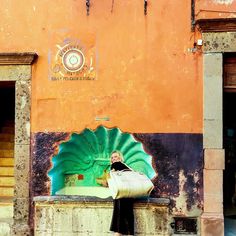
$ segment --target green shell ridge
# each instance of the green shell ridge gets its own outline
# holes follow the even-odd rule
[[[134,170],[142,172],[147,175],[151,179],[157,174],[152,166],[152,157],[144,151],[142,143],[137,141],[132,134],[123,132],[118,128],[112,128],[110,129],[100,125],[96,130],[85,129],[80,133],[72,133],[69,140],[60,144],[58,154],[52,157],[52,167],[48,174],[51,180],[51,194],[54,195],[59,190],[69,185],[70,186],[100,186],[96,180],[103,178],[110,168],[110,156],[112,151],[117,150],[122,152],[124,156],[124,162]]]

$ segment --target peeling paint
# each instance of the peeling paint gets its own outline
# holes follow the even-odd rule
[[[174,212],[185,211],[180,209],[176,205],[179,200],[186,206],[183,207],[188,213],[197,207],[198,211],[202,209],[203,197],[202,188],[203,190],[203,175],[202,170],[203,166],[202,145],[202,135],[180,134],[135,134],[136,139],[143,143],[145,150],[153,156],[158,176],[154,181],[155,189],[153,196],[158,197],[170,197],[171,201],[171,205],[170,210],[176,211]],[[185,183],[181,182],[185,178],[186,178]],[[181,199],[185,194],[185,198]]]
[[[202,145],[202,134],[157,134],[133,134],[136,140],[141,142],[146,152],[153,157],[152,165],[158,174],[158,176],[152,180],[155,186],[153,193],[151,195],[152,198],[167,197],[170,199],[170,210],[173,214],[190,215],[198,215],[201,213],[203,204],[203,175],[202,170],[203,166]],[[63,142],[70,137],[70,133],[36,133],[33,137],[32,143],[33,145],[32,161],[33,185],[32,191],[34,196],[50,194],[50,181],[47,173],[51,167],[51,157],[58,152],[59,143]]]
[[[184,186],[187,180],[187,179],[184,174],[184,172],[185,171],[181,170],[179,172],[179,189],[180,195],[179,193],[178,201],[176,201],[176,208],[178,212],[176,213],[180,215],[181,215],[185,213],[187,211],[186,204],[187,197],[185,192],[184,191]]]
[[[51,164],[50,158],[57,152],[58,152],[59,143],[67,139],[69,135],[68,133],[44,133],[40,132],[35,135],[32,140],[33,145],[32,156],[32,166],[33,170],[32,177],[32,184],[33,188],[34,196],[43,195],[49,195],[50,191],[50,180],[47,174],[47,171],[51,168],[52,162]]]

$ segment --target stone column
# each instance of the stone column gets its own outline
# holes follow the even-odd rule
[[[223,179],[224,159],[223,140],[222,99],[223,84],[222,78],[223,70],[222,53],[205,53],[203,59],[204,98],[204,127],[203,136],[204,158],[204,207],[204,211],[201,217],[201,235],[223,236],[224,234],[223,198]]]
[[[14,53],[6,52],[4,53],[0,53],[0,81],[15,81],[15,147],[14,153],[15,163],[14,170],[15,182],[13,206],[14,210],[14,221],[12,229],[12,235],[22,236],[27,235],[31,235],[29,217],[30,213],[29,209],[30,205],[30,187],[29,189],[30,171],[30,123],[31,90],[31,75],[32,77],[31,69],[32,69],[31,65],[35,62],[38,56],[33,52]]]
[[[29,218],[29,206],[30,202],[29,198],[30,166],[30,120],[31,86],[31,80],[27,79],[16,81],[16,89],[15,122],[15,152],[15,166],[14,170],[15,178],[14,201],[13,205],[14,207],[14,214],[13,235],[23,236],[24,235],[30,235]],[[29,66],[29,74],[28,78],[31,78],[31,67]]]

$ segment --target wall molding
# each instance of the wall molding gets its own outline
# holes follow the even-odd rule
[[[4,53],[0,53],[0,65],[30,65],[34,63],[38,56],[35,52],[27,52],[23,53],[15,52],[2,52]]]
[[[223,19],[218,18],[216,19],[202,19],[196,20],[195,24],[199,26],[201,31],[204,32],[236,32],[236,18],[221,18]]]

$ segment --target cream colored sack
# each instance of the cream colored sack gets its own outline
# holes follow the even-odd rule
[[[108,185],[112,195],[113,199],[126,198],[130,198],[145,197],[149,196],[154,187],[154,186],[151,180],[144,174],[131,170],[124,170],[120,171],[111,171],[110,174],[110,178],[106,181],[108,181]]]

